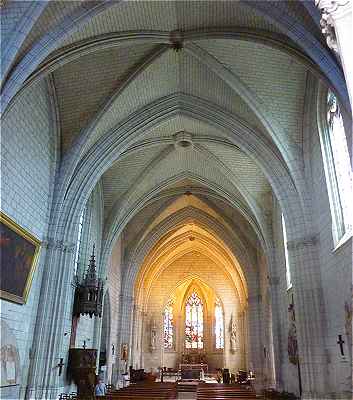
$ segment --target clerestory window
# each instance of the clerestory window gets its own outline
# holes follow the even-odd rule
[[[325,172],[328,189],[332,219],[332,229],[335,243],[339,242],[343,237],[349,237],[352,233],[352,172],[349,155],[347,141],[342,116],[339,103],[334,93],[330,89],[327,94],[326,103],[326,120],[320,136],[325,167]]]
[[[288,254],[287,241],[287,237],[285,220],[283,214],[281,216],[282,226],[283,240],[284,246],[285,260],[286,278],[287,290],[291,288],[292,287],[291,276],[289,258]]]
[[[78,232],[78,236],[76,244],[75,256],[74,267],[74,272],[75,276],[77,274],[79,269],[80,255],[81,250],[82,232],[86,208],[82,211],[82,212],[80,216],[79,223]]]

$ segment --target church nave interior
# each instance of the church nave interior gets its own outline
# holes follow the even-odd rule
[[[25,1],[1,0],[1,232],[1,352],[0,399],[25,400],[48,400],[79,391],[78,398],[93,399],[94,381],[99,375],[107,385],[121,389],[132,375],[152,380],[216,380],[220,368],[233,375],[251,372],[251,388],[260,395],[264,390],[289,393],[303,400],[341,400],[352,399],[352,93],[351,36],[351,0],[269,0],[87,1],[83,0]]]

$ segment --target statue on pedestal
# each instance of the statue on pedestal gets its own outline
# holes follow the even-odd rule
[[[152,351],[156,350],[157,334],[157,330],[155,322],[155,320],[152,320],[151,324],[150,339],[150,347],[151,351]]]
[[[230,338],[231,352],[233,353],[236,351],[237,339],[236,325],[232,314],[231,320],[230,331]]]

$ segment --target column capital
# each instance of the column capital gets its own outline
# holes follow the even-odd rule
[[[129,295],[124,294],[120,294],[119,297],[120,300],[125,302],[129,302],[133,303],[134,301],[134,297]]]
[[[275,275],[273,275],[268,277],[268,281],[270,286],[275,286],[279,285],[280,281],[280,277]]]
[[[253,295],[248,297],[248,299],[247,299],[249,304],[260,303],[262,301],[262,297],[259,293],[259,295]]]
[[[134,303],[134,306],[133,304],[134,311],[138,312],[142,312],[142,306],[138,304]]]
[[[76,243],[71,242],[67,242],[60,240],[56,240],[52,238],[48,237],[47,237],[41,242],[41,246],[46,249],[51,250],[59,250],[63,252],[72,253],[74,253],[76,248]]]
[[[317,235],[311,235],[313,236],[308,236],[288,241],[287,244],[287,249],[290,250],[296,250],[301,249],[303,248],[317,245],[319,241],[319,236]]]

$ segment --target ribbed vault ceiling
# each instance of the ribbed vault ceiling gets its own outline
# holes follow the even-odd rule
[[[182,194],[169,198],[164,198],[150,205],[144,209],[133,218],[124,231],[124,241],[127,247],[126,255],[127,259],[131,254],[149,235],[169,218],[173,218],[177,221],[176,215],[182,212],[185,218],[181,220],[185,230],[189,231],[191,226],[200,224],[194,210],[200,210],[201,213],[208,215],[220,224],[223,228],[224,232],[235,232],[250,253],[256,249],[259,244],[258,239],[244,217],[237,210],[226,204],[222,203],[220,208],[206,197],[198,195],[188,195]],[[175,221],[172,228],[176,229],[177,225]]]
[[[249,7],[236,1],[167,1],[140,1],[136,2],[123,2],[93,18],[83,29],[75,33],[63,43],[66,44],[114,31],[145,30],[175,31],[176,30],[185,31],[224,27],[231,27],[238,26],[268,30],[274,32],[278,31],[275,27]]]
[[[83,131],[89,132],[85,151],[107,135],[119,135],[119,127],[129,121],[130,116],[147,106],[169,96],[188,96],[203,100],[234,116],[248,127],[257,131],[271,142],[274,138],[268,130],[266,123],[277,126],[276,139],[287,147],[294,146],[296,152],[301,146],[301,126],[307,65],[288,53],[261,43],[241,39],[213,38],[192,41],[179,51],[170,48],[162,41],[136,43],[122,42],[118,46],[94,51],[63,65],[53,73],[60,111],[62,151],[66,154]],[[124,216],[149,193],[162,190],[188,190],[201,185],[207,190],[209,183],[217,186],[242,204],[247,213],[258,218],[269,213],[271,187],[256,161],[229,143],[229,133],[214,128],[211,124],[181,112],[142,132],[137,142],[102,177],[104,200],[104,214],[107,227]],[[246,5],[235,2],[126,2],[114,6],[92,18],[78,31],[72,34],[63,44],[68,45],[111,32],[136,31],[174,32],[199,31],[211,32],[216,29],[244,28],[279,33],[278,29]],[[179,151],[174,146],[175,134],[186,131],[192,138],[194,145],[191,151]],[[148,219],[150,204],[138,213]],[[198,51],[204,52],[210,60],[201,58]],[[298,6],[295,12],[305,14]],[[213,199],[216,208],[219,200]]]
[[[131,220],[123,232],[129,243],[134,243],[139,234],[134,225],[144,225],[188,191],[192,192],[229,221],[242,220],[240,234],[254,246],[259,238],[252,229],[256,226],[263,232],[270,231],[271,187],[250,148],[240,149],[235,140],[236,135],[246,135],[262,144],[290,169],[289,162],[303,152],[302,132],[305,94],[308,71],[322,74],[301,45],[286,30],[285,23],[268,14],[265,9],[270,4],[289,18],[304,27],[309,36],[324,46],[319,26],[303,2],[212,1],[194,1],[50,2],[38,13],[38,18],[20,45],[14,67],[20,66],[24,55],[43,45],[46,33],[52,31],[63,40],[48,38],[48,49],[43,48],[41,62],[35,71],[30,64],[26,85],[49,76],[57,99],[62,157],[77,166],[86,157],[109,142],[128,134],[129,144],[120,158],[103,169],[102,182],[106,238],[119,219]],[[175,148],[176,139],[183,132],[192,142],[192,147],[186,151]],[[16,2],[17,8],[10,6],[7,12],[16,22],[19,13],[29,10],[25,2]],[[216,125],[219,114],[232,120],[232,128]],[[155,120],[154,109],[166,104],[163,112],[169,116]],[[69,28],[67,34],[63,35],[60,26]],[[141,114],[146,124],[136,123]],[[77,26],[72,27],[72,21],[77,21]]]
[[[79,133],[81,129],[85,128],[104,103],[111,95],[115,89],[119,87],[124,79],[134,67],[138,63],[153,49],[154,45],[139,44],[141,45],[122,47],[118,49],[112,48],[87,55],[58,69],[54,74],[54,79],[58,97],[61,119],[62,149],[65,153]]]
[[[154,282],[158,280],[159,276],[168,269],[173,270],[173,263],[179,259],[188,258],[184,264],[188,266],[188,271],[179,274],[175,273],[174,277],[179,283],[198,272],[202,278],[207,278],[208,282],[212,283],[212,272],[205,273],[203,270],[197,271],[196,264],[193,260],[203,258],[205,262],[216,264],[218,268],[224,275],[223,279],[232,283],[240,298],[241,303],[244,305],[247,297],[247,290],[246,277],[237,260],[229,249],[221,239],[207,230],[201,227],[196,223],[191,223],[184,226],[173,232],[168,232],[148,253],[138,274],[135,285],[135,295],[140,303],[145,302],[149,295]]]

